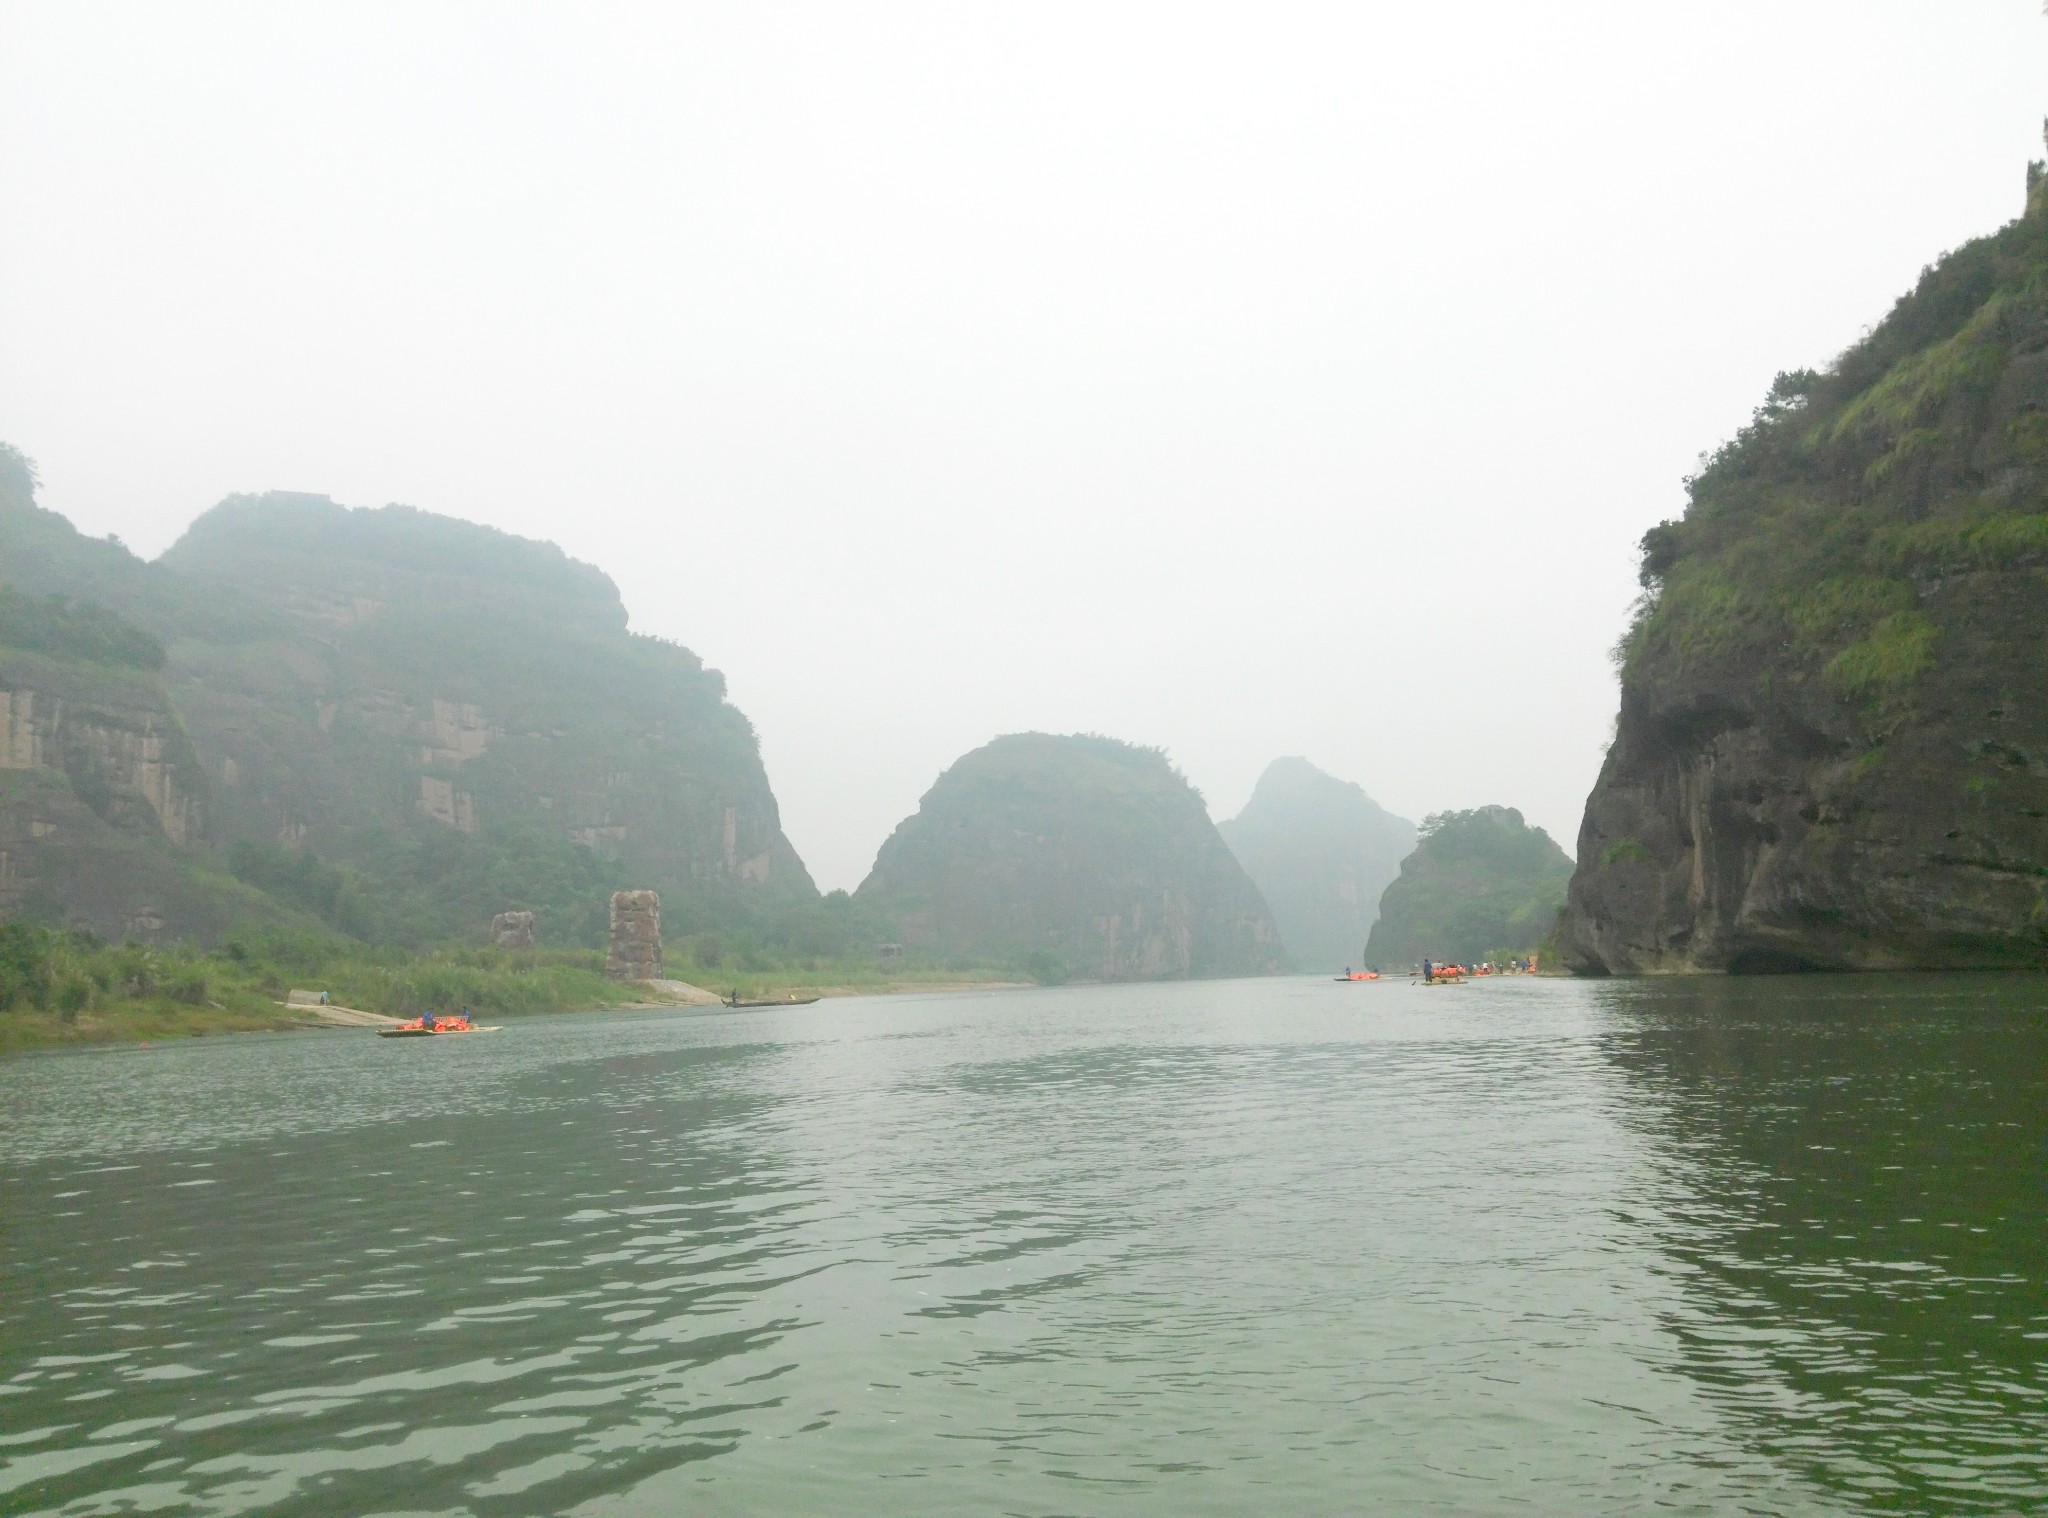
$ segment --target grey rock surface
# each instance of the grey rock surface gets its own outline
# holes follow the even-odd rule
[[[663,973],[659,895],[651,890],[615,892],[611,898],[609,939],[605,974],[609,979],[626,981],[659,979]]]

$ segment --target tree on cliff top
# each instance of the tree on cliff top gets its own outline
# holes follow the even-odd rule
[[[1626,682],[1652,672],[1663,679],[1754,657],[1782,670],[1790,662],[1853,701],[1900,700],[1933,660],[1933,629],[1920,603],[1925,581],[1962,572],[2047,562],[2048,390],[2041,353],[2048,340],[2048,181],[2035,179],[2024,215],[1991,236],[1963,245],[1929,267],[1880,324],[1827,369],[1781,372],[1747,427],[1709,456],[1689,480],[1684,516],[1651,528],[1641,540],[1643,597],[1617,652]]]

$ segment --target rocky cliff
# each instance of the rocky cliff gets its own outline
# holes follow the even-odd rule
[[[1752,422],[1691,480],[1687,512],[1644,537],[1644,602],[1623,644],[1618,732],[1587,806],[1561,939],[1570,965],[1585,973],[2038,965],[2048,950],[2048,187],[2034,183],[2022,219],[1943,258],[1872,333],[1826,371],[1782,374]]]
[[[783,831],[750,724],[724,698],[724,680],[685,648],[630,633],[610,579],[547,545],[401,507],[350,511],[316,496],[235,497],[203,516],[157,564],[145,564],[117,544],[85,538],[29,500],[22,476],[0,500],[0,579],[111,608],[160,640],[166,724],[130,728],[138,777],[179,767],[177,785],[157,788],[162,836],[231,863],[246,882],[361,936],[423,939],[478,933],[502,909],[536,909],[543,940],[603,942],[610,891],[627,885],[659,890],[674,920],[714,925],[817,896]],[[43,699],[9,672],[10,702]]]
[[[1380,897],[1417,841],[1416,825],[1383,809],[1358,785],[1332,777],[1302,758],[1280,758],[1267,767],[1243,811],[1217,828],[1267,902],[1295,968],[1327,971],[1362,962],[1365,942],[1378,914]]]
[[[163,649],[150,635],[97,606],[71,604],[61,597],[32,598],[0,585],[0,917],[74,923],[109,939],[217,935],[236,921],[284,921],[289,915],[206,861],[200,849],[206,828],[206,777],[162,683]]]
[[[953,764],[885,843],[856,900],[895,922],[906,944],[945,955],[1014,964],[1044,979],[1080,978],[1110,980],[1272,973],[1285,967],[1284,949],[1265,904],[1211,823],[1203,800],[1160,752],[1098,737],[1019,734],[1000,738]]]
[[[1490,806],[1432,815],[1424,821],[1418,843],[1384,893],[1366,952],[1368,963],[1390,969],[1405,968],[1426,957],[1441,961],[1468,962],[1499,953],[1521,955],[1535,949],[1555,925],[1573,862],[1544,830],[1528,825],[1517,808]]]

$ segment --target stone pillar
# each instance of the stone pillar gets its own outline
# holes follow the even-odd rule
[[[642,980],[660,978],[663,971],[658,893],[650,890],[615,892],[611,898],[609,946],[605,974],[615,980]]]
[[[508,911],[496,915],[492,920],[491,929],[492,940],[496,946],[509,949],[530,949],[535,947],[535,914],[529,911]]]

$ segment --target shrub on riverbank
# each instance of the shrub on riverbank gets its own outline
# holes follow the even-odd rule
[[[280,1006],[292,988],[324,990],[338,1004],[399,1016],[466,1007],[488,1017],[614,1005],[644,996],[642,989],[604,979],[601,955],[587,951],[510,951],[482,948],[446,949],[417,954],[308,935],[276,935],[229,942],[217,950],[104,943],[88,934],[0,924],[0,1049],[69,1042],[288,1026],[306,1016]]]

